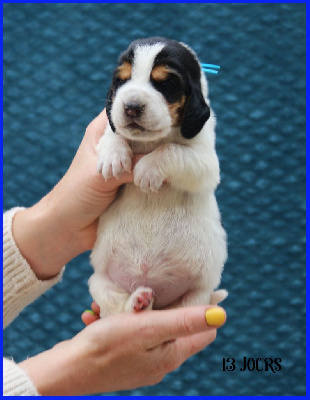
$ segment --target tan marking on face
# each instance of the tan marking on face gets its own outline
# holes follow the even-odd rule
[[[154,67],[151,73],[151,75],[152,79],[159,82],[162,81],[166,80],[168,76],[171,71],[168,67],[163,65],[159,65],[159,66]]]
[[[173,103],[169,103],[167,104],[172,121],[172,126],[179,126],[183,112],[184,105],[185,103],[186,97],[184,94],[181,99],[177,102]]]
[[[118,77],[122,80],[127,80],[131,78],[132,67],[130,63],[126,62],[125,62],[120,66],[118,68]]]

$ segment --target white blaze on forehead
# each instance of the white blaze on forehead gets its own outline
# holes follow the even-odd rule
[[[162,50],[165,45],[162,43],[157,43],[153,45],[145,45],[137,46],[134,53],[134,59],[132,72],[131,79],[137,81],[144,82],[148,82],[150,77],[155,58],[160,51]]]

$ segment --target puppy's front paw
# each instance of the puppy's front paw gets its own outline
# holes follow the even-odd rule
[[[135,185],[139,186],[143,192],[150,192],[148,191],[158,192],[162,185],[166,177],[165,177],[160,169],[155,162],[148,158],[148,156],[144,156],[136,165],[134,169],[134,181]]]
[[[98,155],[99,157],[97,165],[98,172],[101,172],[106,181],[107,180],[113,177],[117,178],[121,176],[125,172],[131,172],[132,158],[132,152],[129,146],[116,146],[111,148],[100,149]]]

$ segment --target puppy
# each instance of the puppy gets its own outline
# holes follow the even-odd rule
[[[226,234],[223,228],[214,192],[220,180],[218,159],[215,149],[215,116],[209,105],[207,82],[195,53],[185,44],[159,37],[134,41],[119,59],[108,94],[106,107],[109,124],[97,147],[98,155],[98,169],[106,180],[112,177],[118,177],[126,171],[131,171],[133,154],[145,154],[134,167],[134,182],[122,186],[115,200],[100,218],[96,242],[90,257],[95,272],[89,279],[90,294],[100,307],[101,317],[125,311],[138,311],[146,309],[163,309],[198,304],[215,304],[223,300],[227,294],[226,290],[213,291],[219,286],[222,270],[227,256],[226,243]]]

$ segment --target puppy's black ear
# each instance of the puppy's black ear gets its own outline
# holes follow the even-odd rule
[[[113,83],[109,90],[107,95],[106,106],[106,111],[109,122],[112,130],[115,132],[115,127],[112,121],[111,112],[113,101],[114,94]]]
[[[188,97],[186,102],[185,107],[183,118],[181,126],[181,135],[187,139],[191,139],[199,133],[207,120],[209,119],[210,115],[210,108],[206,103],[201,91],[200,85],[191,85],[191,92]]]

